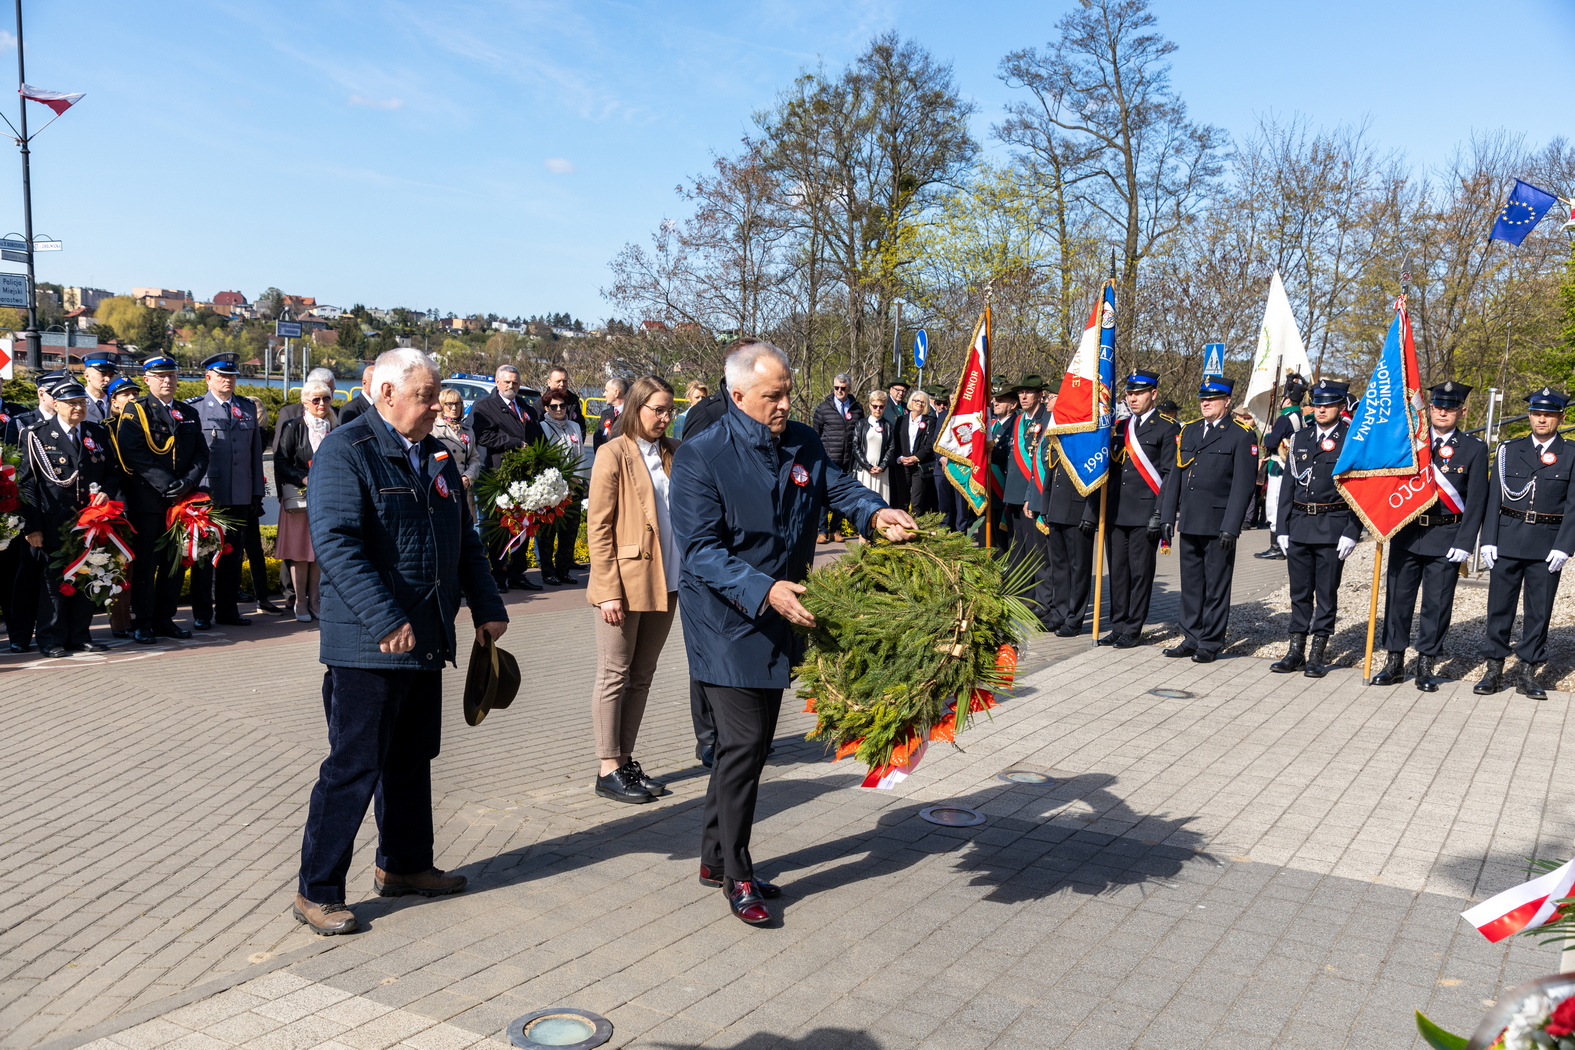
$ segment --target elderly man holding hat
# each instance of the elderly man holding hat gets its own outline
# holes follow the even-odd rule
[[[1270,666],[1275,673],[1303,672],[1306,677],[1322,678],[1329,670],[1324,661],[1327,644],[1335,626],[1343,561],[1355,547],[1363,526],[1335,485],[1333,471],[1349,427],[1342,414],[1347,405],[1350,384],[1321,379],[1310,392],[1314,421],[1298,431],[1290,442],[1275,520],[1278,545],[1286,555],[1291,600],[1290,643],[1286,656]]]
[[[119,368],[113,356],[103,352],[90,354],[84,362],[83,383],[87,397],[87,419],[92,422],[107,423],[112,415],[108,389],[109,385],[119,374]]]
[[[257,526],[266,489],[263,467],[263,438],[256,405],[248,398],[235,396],[239,354],[220,352],[203,361],[207,393],[189,402],[198,416],[209,453],[207,472],[202,484],[210,494],[215,510],[236,522],[236,535],[226,540],[229,552],[221,555],[217,566],[201,558],[192,567],[191,596],[195,629],[208,630],[216,623],[233,626],[248,626],[251,621],[239,614],[238,603],[246,532]],[[259,596],[267,596],[267,580],[253,580],[253,589]]]
[[[194,406],[176,400],[177,364],[174,359],[160,354],[143,361],[144,378],[149,394],[130,400],[115,421],[113,433],[120,465],[128,477],[123,488],[129,521],[134,529],[131,636],[138,644],[153,644],[158,637],[189,638],[192,633],[174,623],[185,568],[157,545],[167,529],[167,510],[198,489],[208,467],[209,451]]]
[[[1570,398],[1548,386],[1526,396],[1531,433],[1501,443],[1493,453],[1480,552],[1490,572],[1485,649],[1488,670],[1473,692],[1484,695],[1497,692],[1506,684],[1513,684],[1520,694],[1544,700],[1547,691],[1536,679],[1537,670],[1547,659],[1547,634],[1562,570],[1575,548],[1575,445],[1558,434]],[[1514,650],[1520,661],[1508,683],[1503,672],[1517,607],[1524,591],[1524,617],[1520,638]]]
[[[1234,382],[1223,377],[1205,376],[1198,394],[1202,418],[1182,427],[1176,445],[1176,462],[1163,483],[1161,498],[1161,536],[1173,536],[1179,556],[1181,599],[1179,624],[1184,634],[1183,641],[1162,651],[1169,658],[1191,657],[1195,663],[1213,662],[1224,645],[1228,624],[1236,544],[1255,490],[1257,450],[1249,429],[1229,416]]]

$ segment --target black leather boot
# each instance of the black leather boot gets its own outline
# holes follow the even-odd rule
[[[1306,665],[1303,671],[1304,676],[1312,678],[1323,678],[1330,669],[1324,662],[1325,653],[1329,635],[1313,635],[1306,660]]]
[[[1541,700],[1547,698],[1547,694],[1544,688],[1537,683],[1535,676],[1538,665],[1522,662],[1517,663],[1515,682],[1517,692],[1533,699]]]
[[[1369,684],[1375,686],[1393,686],[1404,680],[1404,652],[1388,651],[1384,667],[1372,677]]]
[[[1438,692],[1438,685],[1433,668],[1433,658],[1419,654],[1417,658],[1415,680],[1416,687],[1419,691],[1428,692]]]
[[[1290,637],[1289,649],[1285,657],[1271,665],[1270,670],[1276,673],[1293,673],[1302,669],[1305,664],[1306,633],[1292,633]]]
[[[1486,671],[1482,679],[1473,689],[1474,693],[1480,695],[1488,695],[1497,693],[1503,686],[1503,678],[1504,658],[1489,658],[1486,662]]]

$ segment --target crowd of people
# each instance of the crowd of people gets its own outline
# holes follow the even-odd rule
[[[1073,638],[1088,618],[1095,545],[1103,527],[1110,602],[1100,646],[1143,646],[1159,550],[1178,554],[1181,639],[1163,654],[1209,664],[1227,643],[1237,541],[1260,507],[1273,541],[1263,555],[1285,560],[1292,604],[1288,650],[1272,671],[1324,677],[1343,567],[1364,527],[1333,481],[1354,400],[1346,383],[1290,377],[1267,437],[1233,405],[1233,383],[1211,375],[1197,389],[1198,418],[1184,425],[1151,371],[1126,376],[1103,497],[1080,491],[1053,441],[1056,398],[1039,375],[993,379],[987,439],[991,469],[982,523],[947,475],[935,441],[950,412],[948,394],[896,384],[858,396],[844,373],[804,424],[789,419],[794,376],[784,353],[769,343],[742,339],[729,348],[719,389],[691,383],[682,414],[665,378],[609,379],[601,416],[588,420],[562,369],[529,401],[513,365],[497,369],[495,390],[470,406],[442,386],[435,362],[415,349],[390,350],[365,371],[358,394],[336,411],[332,373],[315,371],[277,421],[272,454],[281,512],[277,543],[289,611],[303,623],[318,619],[330,747],[312,794],[294,914],[319,934],[350,932],[357,925],[343,898],[355,831],[375,796],[380,833],[373,883],[383,895],[458,893],[466,882],[433,866],[429,762],[437,755],[442,667],[461,656],[454,621],[461,603],[471,607],[479,646],[503,636],[508,589],[573,584],[579,506],[534,536],[542,585],[526,579],[522,555],[491,558],[479,537],[475,487],[506,453],[544,439],[561,447],[589,486],[584,519],[598,660],[590,707],[599,796],[643,805],[669,792],[637,759],[639,731],[659,657],[681,608],[698,758],[711,769],[700,848],[699,881],[722,888],[732,912],[747,923],[767,922],[778,889],[756,875],[749,847],[756,792],[809,612],[797,598],[817,546],[855,535],[905,539],[927,511],[1001,549],[1048,633]],[[4,415],[6,442],[19,446],[26,533],[0,568],[12,584],[6,610],[12,652],[26,652],[34,633],[45,656],[104,649],[89,636],[90,608],[59,586],[50,559],[62,528],[98,492],[126,502],[136,553],[122,631],[136,643],[190,635],[174,621],[183,570],[155,548],[175,502],[201,491],[236,524],[237,542],[190,579],[194,629],[249,622],[238,611],[241,561],[256,549],[252,579],[260,581],[264,418],[258,403],[236,395],[233,354],[205,361],[206,394],[176,402],[174,360],[144,361],[145,393],[102,357],[86,362],[83,383],[64,371],[39,377],[39,409]],[[1530,432],[1495,449],[1460,429],[1471,388],[1449,380],[1430,389],[1429,427],[1438,499],[1392,538],[1378,687],[1403,681],[1414,633],[1416,688],[1436,691],[1460,566],[1477,550],[1490,573],[1485,674],[1474,691],[1547,695],[1538,680],[1559,576],[1575,544],[1575,444],[1559,435],[1568,398],[1546,386],[1528,395]]]

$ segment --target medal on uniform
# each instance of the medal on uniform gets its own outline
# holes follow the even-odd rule
[[[1439,455],[1446,460],[1450,459],[1454,454],[1454,447],[1449,445],[1440,446]]]
[[[793,482],[802,487],[807,485],[810,479],[809,474],[805,467],[795,462],[791,467],[790,475]]]
[[[244,419],[243,414],[237,405],[232,400],[230,406],[231,413],[233,418],[238,421],[243,421]]]
[[[85,448],[86,448],[90,451],[98,452],[98,447],[91,437],[84,435],[82,442]]]
[[[440,472],[435,478],[434,484],[439,495],[444,498],[448,498],[450,491],[445,478]]]
[[[1546,465],[1552,465],[1556,463],[1558,458],[1557,455],[1549,451],[1542,454],[1540,458],[1542,463]]]
[[[169,408],[169,412],[172,418],[178,421],[183,421],[184,417],[180,411],[172,406]]]
[[[1336,445],[1335,441],[1331,438],[1326,438],[1321,441],[1320,446],[1323,451],[1332,451],[1335,449]]]

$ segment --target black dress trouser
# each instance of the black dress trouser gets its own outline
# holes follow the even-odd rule
[[[1542,559],[1525,559],[1499,556],[1490,572],[1484,655],[1489,658],[1502,659],[1512,652],[1509,642],[1517,606],[1524,588],[1524,615],[1520,640],[1513,650],[1523,663],[1540,664],[1547,660],[1546,642],[1554,603],[1561,574],[1551,573]]]
[[[1344,564],[1338,557],[1336,544],[1305,544],[1291,540],[1287,554],[1287,568],[1291,601],[1290,634],[1332,635],[1337,617],[1338,593]]]
[[[39,584],[35,600],[38,613],[36,636],[40,649],[55,648],[79,649],[90,641],[90,626],[95,611],[85,593],[79,591],[69,596],[60,593],[60,586],[63,581],[61,570],[48,564],[55,552],[47,548],[35,550],[29,546],[29,552],[38,555]]]
[[[1217,654],[1224,646],[1228,627],[1235,554],[1221,550],[1218,534],[1195,534],[1177,533],[1174,544],[1179,553],[1180,594],[1180,625],[1187,644],[1198,650]]]
[[[1432,657],[1444,656],[1443,645],[1452,621],[1452,609],[1460,567],[1442,555],[1420,555],[1397,549],[1392,545],[1387,571],[1384,625],[1382,647],[1388,652],[1402,652],[1409,647],[1418,593],[1422,596],[1420,623],[1416,644],[1418,654]]]
[[[252,504],[242,505],[215,506],[215,510],[235,521],[235,527],[226,533],[225,543],[230,552],[220,554],[217,567],[210,558],[199,558],[191,567],[191,608],[195,619],[206,620],[217,618],[221,620],[239,620],[238,601],[243,563],[245,558],[245,532],[249,519],[255,521]],[[266,576],[264,576],[259,598],[266,595]]]
[[[729,878],[735,881],[753,881],[754,871],[749,847],[761,774],[778,720],[783,690],[729,687],[700,682],[715,723],[715,756],[705,800],[700,862],[713,871],[720,869]]]
[[[1094,538],[1084,534],[1078,525],[1051,524],[1046,541],[1052,614],[1046,627],[1072,627],[1080,629],[1086,614],[1091,582],[1091,567]]]
[[[702,748],[715,745],[716,733],[714,721],[702,682],[690,677],[690,704],[692,723],[697,744]]]
[[[165,511],[131,512],[126,515],[134,531],[133,542],[134,566],[131,591],[132,630],[143,628],[152,629],[173,623],[177,609],[181,585],[185,570],[168,550],[159,550],[158,545],[165,531]]]
[[[1109,625],[1113,634],[1136,637],[1140,635],[1148,617],[1157,562],[1158,538],[1150,539],[1147,526],[1107,526],[1107,547],[1110,587],[1109,610]]]
[[[4,601],[4,614],[9,642],[19,646],[29,646],[33,643],[35,626],[39,609],[38,591],[42,564],[37,552],[19,535],[0,554],[0,601]]]
[[[1020,594],[1047,629],[1052,630],[1058,625],[1054,606],[1047,535],[1040,530],[1033,519],[1024,516],[1020,504],[1007,506],[1005,518],[1008,532],[1008,573],[1015,574],[1024,562],[1033,562],[1033,583]]]

